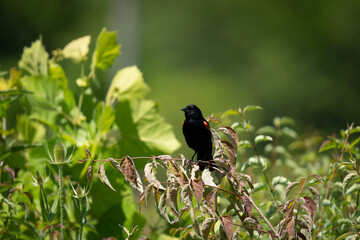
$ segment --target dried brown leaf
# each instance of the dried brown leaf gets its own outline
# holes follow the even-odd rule
[[[177,201],[177,189],[172,187],[168,187],[166,190],[166,199],[165,197],[166,202],[170,208],[174,215],[179,215],[179,213]]]
[[[181,189],[181,199],[185,205],[185,206],[190,207],[192,206],[192,196],[191,189],[189,184],[184,185]]]
[[[92,160],[91,153],[86,147],[84,148],[85,154],[87,158]]]
[[[252,209],[252,205],[251,202],[246,195],[244,195],[241,197],[244,205],[245,211],[247,215],[247,216],[251,216]]]
[[[230,162],[229,162],[232,169],[236,169],[236,147],[228,141],[223,139],[224,140],[221,140],[222,145],[223,145],[227,152],[229,156]]]
[[[145,189],[139,196],[139,211],[141,211],[141,209],[144,203],[146,203],[149,196],[152,191],[154,186],[152,184],[148,184],[150,185],[147,185]]]
[[[143,192],[143,185],[141,181],[140,177],[136,169],[132,159],[129,156],[123,157],[120,162],[120,169],[125,178],[125,179],[130,185],[132,187],[140,192]],[[111,160],[112,163],[116,166],[115,162],[118,163],[114,160]]]
[[[91,186],[92,183],[93,175],[93,166],[94,165],[90,164],[87,170],[87,178],[88,182]]]
[[[292,217],[288,220],[287,219],[286,228],[286,229],[288,233],[291,238],[295,238],[296,235],[295,230],[295,219],[296,218]]]
[[[237,148],[239,140],[238,141],[238,136],[235,130],[232,128],[228,126],[223,126],[218,129],[221,131],[229,138],[230,142],[233,146],[236,152],[237,152]]]
[[[194,195],[199,205],[201,204],[203,196],[203,193],[204,191],[202,182],[198,179],[193,179],[191,180],[191,184],[193,191]]]
[[[149,183],[154,185],[157,189],[165,190],[165,188],[161,185],[160,181],[158,181],[155,174],[156,174],[154,170],[153,163],[147,163],[144,168],[145,178]]]
[[[231,218],[232,217],[226,216],[221,216],[221,223],[225,231],[225,232],[227,239],[231,240],[232,239],[233,229],[233,222]]]
[[[304,208],[309,214],[312,218],[314,218],[317,210],[317,208],[316,204],[312,198],[305,196],[301,198],[304,202],[305,204],[305,208]]]
[[[101,181],[108,187],[114,191],[116,191],[112,186],[109,181],[106,175],[105,170],[105,163],[107,162],[104,162],[100,167],[98,171],[98,174]]]

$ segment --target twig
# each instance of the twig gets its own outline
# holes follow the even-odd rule
[[[254,207],[257,210],[261,217],[267,224],[279,240],[280,239],[281,239],[280,235],[278,233],[272,225],[261,211],[257,206],[255,203],[249,196],[246,192],[243,192],[243,193],[248,199]]]

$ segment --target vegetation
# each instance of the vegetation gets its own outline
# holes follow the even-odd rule
[[[95,90],[103,87],[102,72],[111,67],[120,52],[115,33],[103,29],[97,39],[91,60],[89,56],[90,35],[72,41],[63,48],[53,51],[50,59],[40,39],[25,48],[19,63],[19,70],[14,68],[0,75],[0,109],[1,115],[0,184],[0,235],[2,239],[147,239],[246,239],[259,238],[282,239],[355,239],[360,237],[360,177],[359,158],[360,126],[350,125],[338,135],[326,138],[316,135],[307,136],[296,133],[294,120],[286,117],[275,117],[272,125],[257,128],[251,124],[248,116],[262,108],[258,106],[248,106],[206,118],[211,122],[214,146],[214,160],[218,167],[213,173],[208,170],[201,172],[196,164],[189,166],[185,155],[173,156],[169,155],[180,147],[171,127],[160,115],[155,101],[145,99],[150,90],[137,66],[122,68],[114,75],[105,97],[98,96]],[[65,64],[74,65],[79,73],[75,81],[78,89],[70,89]],[[157,226],[153,226],[155,218]]]

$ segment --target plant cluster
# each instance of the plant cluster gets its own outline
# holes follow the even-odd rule
[[[85,36],[72,41],[63,48],[53,51],[51,59],[40,38],[23,51],[18,70],[14,68],[7,72],[0,72],[0,112],[1,116],[0,147],[0,238],[5,239],[148,239],[251,239],[255,238],[276,239],[356,239],[360,237],[360,175],[359,158],[360,126],[349,125],[339,136],[334,135],[325,139],[317,134],[299,136],[294,129],[294,120],[286,117],[275,117],[271,125],[257,128],[251,124],[248,115],[262,107],[249,106],[206,117],[210,123],[214,146],[214,171],[200,171],[197,165],[189,161],[181,154],[175,157],[169,155],[179,147],[171,126],[159,115],[157,104],[145,98],[150,89],[136,66],[120,69],[113,78],[105,95],[96,91],[107,85],[102,78],[103,71],[111,67],[120,52],[120,46],[116,40],[116,33],[103,29],[97,38],[91,59],[88,59],[91,37]],[[152,219],[162,223],[160,228],[151,226]],[[73,71],[66,71],[66,66],[75,67]],[[78,75],[69,77],[74,70]],[[150,209],[156,209],[158,213],[153,213]]]

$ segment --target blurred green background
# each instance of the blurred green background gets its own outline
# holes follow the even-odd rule
[[[173,125],[179,140],[186,145],[181,133],[181,124],[184,117],[180,109],[190,103],[198,105],[206,115],[244,106],[249,104],[262,106],[264,110],[251,116],[252,121],[258,124],[270,124],[274,116],[288,116],[296,119],[298,131],[308,131],[314,128],[321,129],[328,135],[354,121],[358,122],[359,117],[360,87],[360,1],[337,1],[329,0],[307,1],[216,1],[212,0],[184,1],[163,0],[159,1],[113,0],[98,1],[92,0],[59,0],[47,1],[1,0],[0,5],[0,71],[6,71],[12,66],[16,66],[24,46],[28,46],[41,35],[48,51],[64,47],[70,40],[89,34],[93,36],[92,47],[96,36],[103,27],[118,31],[122,54],[105,78],[109,83],[116,71],[122,67],[137,64],[144,75],[145,80],[152,89],[149,97],[158,101],[162,115]],[[104,88],[97,94],[105,94]]]

